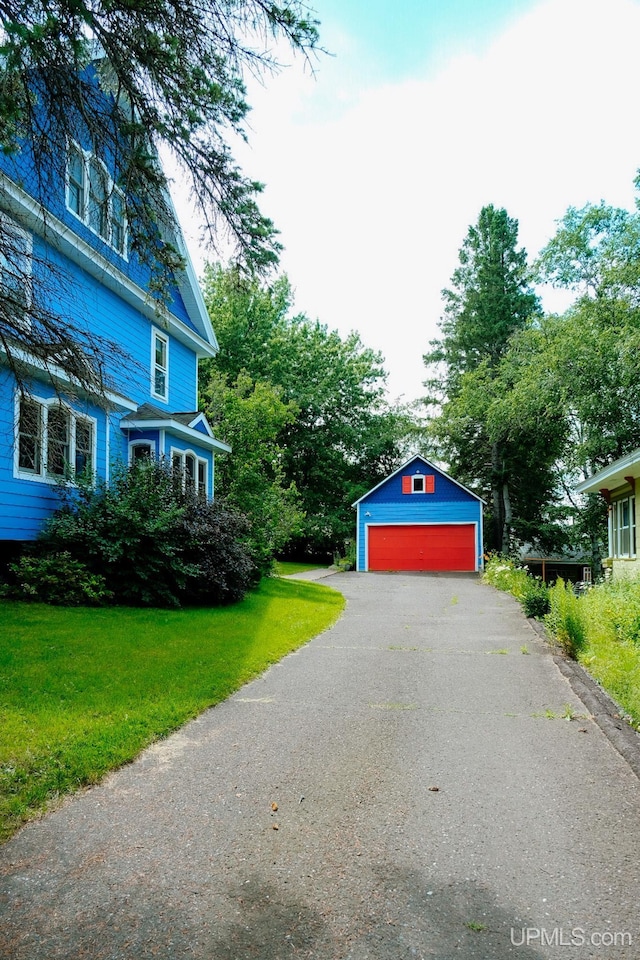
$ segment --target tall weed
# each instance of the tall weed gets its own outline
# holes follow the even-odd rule
[[[488,559],[485,565],[483,579],[490,584],[500,590],[511,593],[516,599],[520,600],[527,589],[527,582],[531,579],[526,570],[509,557],[498,554],[492,554]]]
[[[640,644],[640,581],[636,579],[619,578],[608,581],[600,585],[588,594],[587,601],[591,620],[610,624],[614,631],[615,639],[623,643]]]
[[[557,640],[567,655],[573,659],[578,659],[578,655],[585,645],[587,636],[586,624],[582,615],[581,603],[570,585],[567,584],[559,577],[556,583],[548,590],[549,600],[549,612],[544,619],[545,624],[551,633]]]

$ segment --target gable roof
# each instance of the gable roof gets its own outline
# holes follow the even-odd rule
[[[202,446],[225,452],[231,452],[231,446],[215,438],[212,430],[204,414],[198,411],[190,412],[167,412],[149,403],[144,403],[135,411],[128,414],[121,418],[120,425],[122,430],[143,430],[156,429],[165,430],[169,433],[193,441]]]
[[[640,478],[640,449],[637,449],[610,464],[575,486],[575,491],[579,493],[588,493],[597,492],[601,489],[614,489],[625,484],[627,477]]]
[[[472,497],[484,504],[486,502],[472,491],[456,480],[428,459],[419,454],[415,454],[392,473],[377,484],[352,504],[354,508],[373,493],[403,471],[414,462],[419,461],[450,481]]]

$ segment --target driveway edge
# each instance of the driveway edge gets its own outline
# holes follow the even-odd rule
[[[640,780],[640,733],[626,720],[623,710],[589,673],[583,666],[561,654],[553,653],[553,659],[561,673],[567,678],[573,690],[587,708],[596,723],[618,752],[623,757],[635,774]],[[529,625],[553,650],[554,644],[543,624],[535,619],[528,618]]]

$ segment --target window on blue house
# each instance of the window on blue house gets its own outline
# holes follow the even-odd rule
[[[85,213],[85,181],[84,158],[79,148],[72,144],[69,150],[67,181],[67,205],[79,218],[84,219]]]
[[[126,226],[124,198],[121,192],[114,187],[112,191],[111,200],[111,242],[114,248],[123,255],[125,251],[126,233]]]
[[[102,166],[96,159],[92,158],[89,163],[88,223],[93,230],[106,240],[109,240],[109,217],[108,188],[106,172]]]
[[[20,402],[18,425],[18,464],[19,470],[34,474],[41,474],[42,428],[42,404],[25,397]]]
[[[121,254],[126,257],[126,220],[124,195],[115,185],[103,163],[99,159],[87,152],[81,150],[77,144],[71,144],[68,149],[66,200],[68,209]]]
[[[28,313],[31,303],[31,267],[32,237],[28,233],[4,213],[0,213],[0,229],[2,233],[2,249],[0,253],[0,280],[7,305],[13,315],[9,319],[19,328],[29,325]]]
[[[74,466],[76,477],[91,470],[92,464],[93,432],[91,424],[87,420],[77,419],[75,426],[75,462]]]
[[[130,463],[135,465],[141,463],[150,461],[155,455],[155,445],[148,441],[138,441],[130,444]]]
[[[195,491],[196,479],[196,457],[192,454],[188,454],[185,456],[184,467],[184,475],[185,489],[191,492]]]
[[[198,457],[192,451],[180,451],[173,449],[171,453],[172,472],[177,488],[189,492],[196,493],[200,498],[207,499],[208,464],[206,460]]]
[[[198,472],[197,491],[200,498],[206,499],[207,495],[207,469],[208,465],[205,460],[198,460]]]
[[[410,494],[435,493],[435,479],[434,475],[415,474],[416,475],[406,475],[402,477],[402,490],[403,494]]]
[[[166,401],[168,398],[168,362],[169,344],[168,337],[156,329],[152,329],[152,359],[151,382],[151,391],[154,397]]]
[[[68,472],[70,464],[70,417],[68,409],[59,405],[48,408],[47,425],[47,472],[53,476],[64,477]]]
[[[58,401],[48,401],[26,396],[19,399],[17,416],[16,461],[16,476],[27,479],[54,480],[61,478],[72,479],[79,474],[93,471],[95,456],[95,420],[80,415]]]

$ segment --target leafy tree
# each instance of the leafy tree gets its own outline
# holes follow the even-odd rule
[[[590,496],[578,502],[572,492],[575,482],[640,445],[640,381],[637,363],[640,340],[640,214],[601,204],[569,209],[559,224],[557,232],[540,254],[537,266],[542,280],[576,293],[576,299],[564,316],[549,318],[536,363],[554,377],[560,393],[559,409],[567,424],[569,441],[561,465],[566,496],[575,508],[574,538],[589,543],[594,569],[598,569],[602,544],[606,543],[606,506],[600,497]]]
[[[440,362],[445,364],[445,377],[434,383],[449,393],[455,392],[458,379],[467,371],[474,370],[483,360],[495,367],[505,351],[511,334],[523,326],[531,315],[539,310],[538,300],[530,285],[530,273],[525,249],[517,249],[518,235],[518,221],[508,216],[506,211],[490,205],[482,208],[476,225],[470,226],[459,255],[459,265],[452,276],[451,287],[442,291],[445,307],[444,317],[440,325],[442,337],[431,344],[433,350],[425,357],[429,364]]]
[[[576,300],[563,317],[558,317],[549,323],[543,361],[562,385],[563,405],[571,425],[572,453],[568,468],[573,475],[588,474],[640,444],[640,402],[637,358],[640,343],[640,215],[601,204],[577,210],[571,207],[560,222],[556,234],[541,253],[537,264],[542,280],[576,292]]]
[[[131,250],[153,268],[155,294],[166,295],[168,280],[183,262],[176,236],[175,215],[168,195],[167,180],[157,160],[159,150],[168,149],[192,189],[192,198],[210,239],[222,238],[230,242],[240,262],[260,272],[276,263],[279,248],[273,223],[262,215],[256,201],[262,185],[246,177],[233,160],[232,139],[246,136],[244,122],[248,111],[243,76],[247,71],[261,75],[279,68],[269,42],[280,39],[307,57],[318,45],[317,23],[299,0],[283,0],[276,4],[253,0],[148,0],[142,4],[124,0],[33,0],[5,0],[0,11],[0,146],[11,176],[11,158],[29,152],[37,195],[43,197],[63,180],[67,142],[89,138],[92,152],[115,160],[118,185],[124,192]],[[29,348],[45,359],[52,354],[75,381],[100,391],[103,386],[97,358],[107,345],[99,343],[93,353],[83,331],[61,316],[59,326],[46,306],[47,297],[35,290],[30,309],[41,338],[32,337]],[[15,300],[4,288],[0,295],[0,344],[16,362],[15,340],[20,341]],[[0,257],[11,262],[16,237],[0,222]]]
[[[293,404],[286,404],[281,400],[278,389],[263,381],[254,382],[246,371],[241,372],[234,381],[228,382],[227,377],[212,365],[202,392],[202,406],[215,430],[222,433],[234,451],[232,455],[219,457],[216,462],[216,489],[225,499],[250,519],[249,539],[252,555],[262,573],[268,573],[273,559],[300,530],[304,517],[295,485],[286,479],[283,466],[284,452],[279,440],[284,429],[295,419],[296,409]]]
[[[406,410],[388,406],[384,394],[385,373],[380,355],[364,345],[356,332],[343,338],[336,332],[302,315],[292,315],[293,297],[288,279],[280,276],[270,288],[241,277],[237,270],[210,265],[205,274],[205,300],[223,346],[215,361],[209,361],[209,368],[224,375],[229,386],[246,373],[255,382],[272,384],[281,400],[294,415],[282,425],[276,437],[284,482],[296,488],[305,516],[298,536],[289,542],[289,551],[328,555],[342,552],[353,533],[352,502],[400,462],[413,421]]]
[[[491,501],[490,545],[497,550],[508,550],[515,517],[516,493],[519,483],[524,494],[516,499],[521,513],[526,501],[523,484],[534,466],[527,455],[527,438],[510,419],[508,428],[501,415],[497,415],[507,374],[501,367],[513,335],[524,328],[529,318],[538,312],[538,300],[531,287],[526,252],[517,248],[518,224],[505,211],[489,205],[481,210],[477,224],[470,227],[459,254],[459,265],[453,274],[451,288],[444,290],[445,314],[440,326],[442,337],[432,342],[425,361],[430,371],[428,403],[442,405],[431,426],[455,477],[480,489]]]

